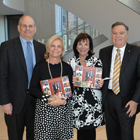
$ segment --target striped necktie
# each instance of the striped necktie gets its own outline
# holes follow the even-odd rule
[[[120,49],[117,49],[117,53],[115,59],[114,65],[113,76],[112,89],[112,91],[117,95],[120,91],[119,80],[121,65],[121,60]]]

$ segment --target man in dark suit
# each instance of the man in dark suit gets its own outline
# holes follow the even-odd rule
[[[54,94],[58,94],[57,93],[58,88],[59,88],[57,83],[54,83],[53,86],[53,90]]]
[[[90,71],[86,71],[85,76],[85,81],[86,81],[90,78],[91,74]]]
[[[128,33],[128,28],[124,23],[120,22],[117,22],[112,25],[112,38],[113,46],[111,46],[101,49],[99,55],[101,60],[103,64],[103,78],[108,77],[113,78],[110,80],[105,80],[102,89],[103,98],[103,102],[105,113],[106,126],[107,136],[108,140],[134,140],[133,131],[136,114],[138,103],[140,103],[140,47],[134,46],[131,45],[127,43]],[[114,68],[118,69],[118,75],[118,82],[117,79],[115,84],[115,73]],[[119,66],[119,59],[120,61],[120,69]],[[118,52],[119,56],[117,54],[117,50]],[[116,54],[117,56],[115,60]],[[118,63],[115,62],[118,61]]]
[[[2,43],[1,45],[0,58],[0,105],[2,105],[2,108],[5,114],[5,120],[8,130],[8,132],[9,140],[22,140],[25,125],[26,127],[26,136],[27,140],[34,140],[34,115],[36,100],[34,97],[29,94],[29,87],[30,79],[32,74],[32,70],[35,64],[40,61],[44,59],[45,47],[45,45],[34,40],[33,41],[33,37],[36,32],[36,28],[35,23],[32,17],[31,17],[27,15],[20,18],[18,26],[17,26],[20,36],[18,37]],[[31,56],[29,61],[29,56],[27,48],[28,46],[27,40],[29,43]],[[28,69],[28,68],[31,67],[30,75]],[[30,61],[30,63],[27,62]]]

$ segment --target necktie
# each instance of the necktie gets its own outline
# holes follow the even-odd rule
[[[115,59],[114,65],[113,76],[112,90],[115,94],[118,94],[120,91],[119,80],[121,65],[121,60],[120,49],[117,49],[117,53]]]
[[[28,77],[28,86],[30,84],[31,76],[32,76],[33,66],[33,58],[31,46],[31,42],[27,41],[26,55],[26,62]]]

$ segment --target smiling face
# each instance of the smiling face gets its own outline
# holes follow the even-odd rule
[[[57,39],[53,41],[48,49],[49,57],[50,58],[60,58],[60,57],[63,52],[62,42],[59,40]]]
[[[29,41],[31,40],[36,32],[36,27],[33,19],[29,16],[25,16],[21,17],[21,18],[19,22],[19,25],[17,26],[20,36],[26,40]]]
[[[112,30],[112,41],[114,46],[118,48],[119,48],[123,47],[126,43],[127,42],[128,34],[125,28],[125,26],[121,25],[117,25],[119,26],[115,26]]]
[[[77,48],[76,46],[78,53],[79,51],[79,56],[81,56],[86,57],[90,48],[89,45],[89,39],[85,39],[87,40],[82,40],[77,43]]]

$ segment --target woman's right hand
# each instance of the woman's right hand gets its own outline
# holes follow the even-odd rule
[[[103,84],[104,84],[104,80],[102,79],[97,82],[100,88],[102,88]]]
[[[50,96],[48,104],[52,106],[57,106],[64,105],[66,102],[66,100],[65,100],[60,97],[56,95],[51,97]]]

